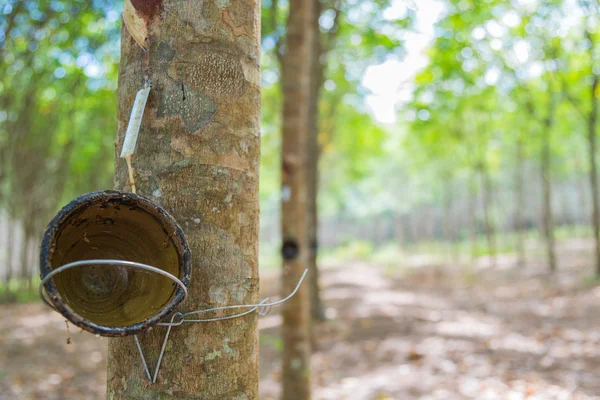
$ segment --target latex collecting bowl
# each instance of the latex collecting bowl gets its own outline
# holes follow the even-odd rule
[[[61,266],[84,260],[105,260],[62,270],[47,280],[43,287],[46,292],[47,302],[72,323],[90,332],[105,336],[124,336],[138,333],[157,323],[171,312],[185,297],[185,288],[167,276],[176,277],[184,286],[189,283],[191,268],[191,255],[184,233],[175,220],[163,207],[144,197],[131,193],[111,190],[89,193],[75,199],[63,208],[49,224],[42,241],[40,257],[40,267],[42,279]],[[165,272],[162,274],[120,264],[111,264],[107,260],[120,260],[148,265]]]

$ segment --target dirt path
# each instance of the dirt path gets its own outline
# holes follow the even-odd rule
[[[516,271],[492,274],[477,280],[477,286],[465,285],[463,276],[445,274],[435,269],[427,269],[401,280],[387,277],[379,269],[364,265],[356,265],[350,268],[329,271],[325,275],[327,305],[338,312],[336,319],[319,328],[319,351],[313,356],[315,399],[568,399],[600,398],[600,328],[598,320],[600,288],[581,288],[571,284],[582,280],[569,278],[569,272],[559,279],[539,277],[508,279]],[[265,372],[262,379],[264,399],[277,399],[276,372]],[[276,357],[265,352],[262,359],[264,367]],[[266,330],[261,334],[276,336],[276,331]]]
[[[543,276],[534,268],[521,275],[514,270],[484,271],[475,276],[441,269],[423,268],[403,278],[387,274],[384,268],[361,263],[324,271],[325,298],[330,320],[317,328],[318,348],[312,359],[313,369],[314,399],[384,400],[389,399],[600,399],[600,288],[584,285],[581,276],[570,269],[553,278]],[[73,344],[66,346],[64,321],[38,304],[0,307],[0,399],[104,399],[106,340],[72,329]],[[261,319],[261,393],[264,400],[277,399],[279,392],[279,360],[278,315],[272,314]],[[270,278],[263,285],[267,295],[276,291],[276,279]]]

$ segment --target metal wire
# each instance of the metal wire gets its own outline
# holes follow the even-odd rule
[[[270,300],[268,297],[256,304],[251,304],[228,306],[217,307],[187,312],[182,314],[179,321],[175,322],[159,322],[158,325],[165,326],[178,326],[185,322],[211,322],[225,320],[235,318],[246,315],[260,308],[263,310],[260,315],[266,315],[272,307],[283,303],[295,295],[309,270],[306,268],[300,279],[292,293],[283,299],[272,303],[267,302]],[[239,309],[242,308],[251,308],[249,310],[236,314],[230,316],[210,318],[208,319],[184,319],[188,316],[229,309]]]
[[[168,340],[171,330],[172,326],[168,326],[161,348],[158,360],[153,375],[151,375],[147,361],[145,359],[138,337],[138,335],[134,335],[134,338],[136,346],[140,355],[144,370],[149,381],[153,384],[156,382],[157,377]],[[177,313],[172,316],[171,320],[172,322]]]
[[[286,297],[278,301],[270,303],[268,297],[256,304],[252,304],[240,305],[217,307],[192,311],[185,313],[177,312],[172,315],[170,321],[156,324],[167,328],[153,374],[151,375],[149,367],[144,355],[137,335],[134,335],[134,340],[142,361],[143,367],[147,377],[153,385],[156,381],[158,374],[172,327],[181,325],[185,322],[190,323],[214,322],[232,319],[247,315],[257,310],[259,315],[265,315],[270,311],[272,307],[283,303],[287,301],[295,295],[299,289],[309,270],[306,269],[299,280],[294,290]],[[228,316],[203,319],[185,319],[186,316],[211,312],[229,309],[239,309],[242,308],[249,308],[251,309]],[[177,322],[174,321],[178,318]]]
[[[160,322],[156,325],[167,327],[155,369],[152,375],[142,350],[139,340],[138,335],[134,335],[135,344],[139,352],[143,367],[147,377],[152,384],[156,382],[170,333],[172,327],[181,325],[184,323],[202,323],[228,320],[244,316],[258,310],[258,314],[262,316],[268,314],[272,307],[283,303],[287,301],[295,295],[299,289],[308,272],[306,268],[293,291],[286,297],[280,300],[273,302],[269,302],[270,298],[268,297],[255,304],[250,304],[216,307],[192,311],[184,313],[176,312],[171,316],[170,322]],[[68,269],[89,265],[116,265],[140,269],[159,274],[173,280],[184,292],[184,300],[188,297],[188,292],[186,287],[183,282],[173,275],[161,269],[148,265],[131,261],[104,259],[94,259],[90,260],[82,260],[66,264],[53,270],[43,278],[39,286],[39,294],[42,300],[49,306],[54,309],[56,308],[49,302],[44,294],[44,285],[54,276]],[[230,309],[248,309],[228,316],[200,319],[185,319],[189,316]]]
[[[44,277],[39,285],[38,290],[40,296],[44,303],[54,309],[56,309],[47,299],[44,293],[44,285],[54,276],[68,269],[89,265],[116,265],[140,269],[159,274],[172,280],[183,290],[184,294],[183,302],[187,298],[188,292],[184,283],[178,278],[170,273],[150,265],[136,262],[110,259],[91,259],[89,260],[84,260],[72,262],[61,266],[53,270],[47,275]]]

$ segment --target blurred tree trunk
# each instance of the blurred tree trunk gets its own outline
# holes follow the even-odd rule
[[[588,202],[588,196],[585,179],[578,178],[576,180],[576,185],[577,195],[579,202],[580,210],[578,210],[576,218],[579,225],[588,225],[588,209],[589,211]],[[578,229],[574,228],[575,232],[579,231]],[[589,194],[592,196],[594,194]]]
[[[418,207],[416,211],[413,213],[409,214],[408,219],[412,239],[412,243],[414,247],[415,246],[422,240],[421,234],[421,230],[419,229],[420,223],[419,225],[415,219],[415,215],[421,215],[422,207]]]
[[[589,151],[590,169],[589,176],[592,195],[592,224],[594,233],[595,245],[595,250],[596,274],[600,275],[600,201],[598,193],[597,160],[596,162],[597,140],[596,126],[597,120],[597,105],[596,92],[598,85],[598,76],[594,76],[591,88],[591,108],[588,120],[588,137]]]
[[[284,267],[282,288],[284,294],[291,292],[302,274],[309,266],[310,247],[308,241],[308,191],[307,150],[311,127],[309,114],[312,83],[311,77],[312,67],[313,1],[299,0],[290,0],[287,24],[287,50],[282,59],[283,105],[282,161],[282,251]],[[301,400],[310,399],[310,388],[311,322],[309,298],[310,286],[303,285],[295,296],[283,305],[282,339],[284,344],[282,358],[282,400]]]
[[[399,211],[395,216],[395,231],[394,229],[396,243],[400,249],[403,249],[405,245],[406,240],[405,229],[405,224],[404,219],[401,213]]]
[[[435,250],[437,252],[439,248],[439,245],[436,234],[436,230],[437,220],[436,211],[433,205],[429,204],[427,207],[426,213],[427,217],[426,232],[425,234],[428,241],[432,242]]]
[[[307,181],[308,215],[309,275],[311,317],[315,321],[325,321],[325,313],[320,294],[319,277],[319,270],[317,265],[319,244],[318,239],[318,230],[319,226],[318,211],[319,168],[319,161],[321,149],[318,141],[319,129],[319,104],[321,88],[323,84],[323,77],[324,67],[321,63],[321,58],[324,54],[318,22],[321,11],[321,5],[320,0],[308,0],[313,2],[314,9],[312,14],[311,29],[312,42],[311,51],[311,73],[312,77],[310,86],[309,113],[309,133],[307,152]],[[314,348],[316,341],[313,333],[311,340]]]
[[[468,207],[469,219],[469,225],[471,248],[471,257],[473,262],[477,257],[478,234],[477,217],[477,185],[475,172],[474,171],[469,187],[469,203]]]
[[[23,208],[26,213],[21,224],[22,228],[22,241],[20,249],[20,281],[22,287],[26,289],[31,289],[32,264],[29,256],[30,252],[30,243],[33,241],[35,229],[35,222],[34,220],[36,213],[35,201],[27,201]],[[53,192],[52,195],[57,196]]]
[[[371,239],[369,241],[375,242],[374,243],[376,247],[381,245],[382,244],[384,235],[385,235],[384,230],[384,223],[380,217],[381,216],[376,216],[374,217],[373,230],[373,235]]]
[[[5,302],[12,302],[13,298],[12,294],[10,291],[10,283],[13,277],[13,252],[15,244],[16,230],[16,225],[8,215],[6,221],[6,230],[7,238],[5,255],[6,259],[5,268],[6,268],[5,283],[6,283],[3,294]]]
[[[140,8],[142,22],[151,25],[147,53],[137,45],[125,27],[122,31],[116,157],[120,152],[134,99],[147,74],[151,77],[152,85],[133,162],[138,193],[162,204],[174,217],[185,231],[191,250],[193,266],[188,300],[178,308],[184,312],[210,307],[254,303],[258,300],[258,242],[259,204],[258,191],[260,140],[260,2],[191,2],[176,0],[130,2],[129,7]],[[173,328],[156,383],[150,384],[145,375],[133,339],[129,337],[109,339],[107,399],[258,399],[258,352],[257,313],[251,313],[243,317],[212,323],[192,323]],[[166,328],[156,327],[139,336],[150,369],[154,368]],[[125,163],[116,158],[115,188],[130,190]]]
[[[557,224],[560,226],[564,226],[566,231],[572,226],[569,209],[568,192],[566,189],[566,182],[562,182],[558,187],[558,197],[560,201],[560,215],[559,220]]]
[[[525,265],[525,236],[524,229],[523,212],[525,208],[524,187],[524,143],[521,137],[517,139],[515,178],[515,210],[514,221],[516,240],[516,245],[518,256],[517,265],[522,269]]]
[[[20,248],[19,274],[20,286],[23,287],[27,287],[27,281],[30,275],[30,270],[28,262],[28,243],[30,239],[30,234],[26,226],[28,224],[24,222],[23,227],[22,236],[22,240]]]
[[[28,264],[32,267],[29,272],[29,275],[27,283],[27,290],[30,292],[34,290],[34,281],[36,273],[36,269],[32,266],[36,265],[37,247],[37,242],[36,238],[41,237],[41,233],[38,235],[33,235],[31,239],[28,243],[29,244],[28,249],[28,256],[27,260]]]
[[[450,177],[445,177],[443,181],[445,182],[444,189],[443,220],[443,229],[444,233],[443,235],[446,243],[448,258],[454,260],[456,259],[454,252],[452,227],[451,220],[451,216],[453,200],[453,186],[452,181]]]
[[[489,254],[491,267],[496,267],[496,253],[495,232],[490,211],[493,194],[492,195],[491,181],[488,168],[482,164],[479,170],[481,179],[482,197],[485,231]]]
[[[586,28],[586,37],[590,45],[589,52],[592,68],[592,84],[590,90],[590,111],[588,117],[588,144],[590,169],[589,176],[592,195],[592,224],[595,242],[595,270],[597,275],[600,275],[600,202],[598,188],[597,165],[596,157],[597,145],[597,111],[598,107],[596,93],[598,86],[598,76],[594,71],[594,54],[595,44],[593,34]]]
[[[546,245],[546,251],[548,266],[551,272],[556,271],[555,243],[554,232],[554,225],[552,209],[552,188],[551,165],[551,151],[552,131],[554,122],[555,102],[555,96],[551,89],[547,114],[544,120],[544,129],[542,133],[541,156],[541,170],[543,203],[542,206],[542,227]]]

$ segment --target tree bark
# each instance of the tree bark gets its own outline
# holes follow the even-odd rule
[[[310,0],[314,2],[311,25],[312,32],[311,61],[311,82],[309,106],[309,113],[310,133],[308,141],[307,159],[308,221],[308,242],[310,247],[309,260],[309,272],[310,300],[311,316],[314,321],[325,321],[325,313],[320,294],[319,277],[319,271],[317,263],[319,246],[318,239],[318,230],[319,226],[318,211],[319,172],[318,168],[321,149],[318,141],[319,127],[319,109],[320,93],[323,82],[323,67],[321,63],[322,48],[318,21],[321,5],[320,0]],[[311,340],[314,346],[316,341],[313,335]]]
[[[552,188],[551,165],[551,146],[553,122],[555,107],[554,93],[550,91],[550,99],[547,116],[544,121],[544,132],[542,132],[541,159],[542,195],[543,195],[542,202],[542,227],[544,236],[546,243],[546,253],[548,265],[551,272],[556,271],[555,243],[554,234],[554,225],[552,207]]]
[[[596,124],[597,122],[597,107],[596,92],[598,84],[598,77],[594,75],[591,90],[591,109],[588,118],[588,144],[590,168],[589,176],[592,195],[592,224],[595,242],[595,270],[597,275],[600,275],[600,201],[598,191],[597,162],[596,160],[597,142]]]
[[[526,260],[525,249],[525,239],[524,230],[523,211],[525,207],[524,188],[524,145],[523,140],[519,138],[517,141],[516,157],[515,180],[515,206],[514,225],[516,237],[516,245],[518,256],[517,264],[522,269],[525,265]]]
[[[143,51],[124,27],[122,32],[118,122],[116,157],[120,152],[135,95],[142,86],[146,73],[151,77],[152,87],[145,111],[133,163],[138,193],[163,205],[176,219],[186,234],[192,253],[192,269],[188,300],[178,308],[182,313],[203,308],[256,302],[258,298],[258,246],[259,202],[258,191],[260,140],[260,2],[191,2],[176,0],[127,0],[149,26],[148,52]],[[109,340],[107,399],[221,399],[250,400],[258,398],[258,354],[257,313],[252,313],[240,318],[210,323],[187,323],[172,329],[157,381],[152,386],[145,376],[133,339],[129,337]],[[155,327],[139,336],[149,367],[154,368],[166,327]],[[125,163],[116,158],[115,188],[130,190]]]
[[[283,264],[282,285],[283,293],[288,293],[293,289],[301,274],[309,267],[308,218],[309,207],[307,186],[307,151],[310,132],[310,120],[309,115],[311,86],[312,24],[314,1],[290,0],[287,24],[287,51],[282,58],[283,106],[282,160],[282,246]],[[310,398],[310,352],[311,324],[309,298],[309,286],[303,285],[294,298],[283,305],[283,316],[282,335],[283,343],[282,366],[283,400],[303,400]]]

